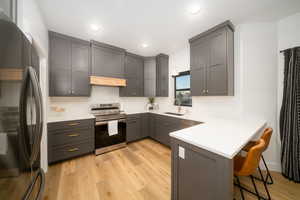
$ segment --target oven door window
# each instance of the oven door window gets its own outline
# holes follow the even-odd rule
[[[106,124],[95,126],[95,145],[96,149],[97,149],[113,145],[125,142],[126,140],[126,123],[124,122],[119,122],[118,125],[118,134],[110,136],[109,137],[108,130],[108,124]]]

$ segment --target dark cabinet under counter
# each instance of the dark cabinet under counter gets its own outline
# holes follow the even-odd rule
[[[54,122],[48,123],[48,162],[52,163],[72,158],[87,154],[93,152],[95,149],[95,123],[94,119],[85,119],[83,120],[74,120],[70,121]]]

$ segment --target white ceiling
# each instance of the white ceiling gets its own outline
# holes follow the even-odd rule
[[[44,16],[48,29],[76,37],[88,40],[92,39],[121,47],[126,49],[131,52],[146,56],[150,56],[160,53],[171,53],[181,48],[187,44],[189,38],[217,24],[229,19],[235,24],[243,23],[251,21],[273,21],[300,11],[300,0],[37,0]],[[201,11],[196,15],[190,15],[187,11],[188,7],[195,4],[201,6]],[[90,24],[100,25],[101,29],[97,32],[91,32]],[[150,44],[147,48],[142,48],[142,43]]]

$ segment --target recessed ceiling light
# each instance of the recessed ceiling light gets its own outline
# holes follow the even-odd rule
[[[193,15],[195,15],[199,13],[200,11],[200,6],[198,5],[192,5],[188,7],[188,12]]]
[[[99,31],[100,27],[99,26],[95,24],[91,24],[90,26],[91,30],[95,31]]]
[[[147,48],[149,45],[147,43],[143,43],[141,46],[144,48]]]

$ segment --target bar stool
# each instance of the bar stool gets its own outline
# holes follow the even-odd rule
[[[234,158],[234,174],[238,182],[234,184],[238,187],[239,187],[241,194],[243,200],[245,199],[243,191],[244,190],[254,195],[259,199],[270,200],[271,198],[266,184],[263,180],[263,184],[268,196],[268,199],[260,195],[257,188],[253,175],[253,174],[256,170],[258,167],[262,153],[265,149],[266,148],[266,144],[264,140],[263,139],[259,139],[249,150],[246,156],[247,157],[245,157],[238,155]],[[255,190],[255,192],[254,192],[249,189],[242,186],[241,185],[239,178],[239,176],[248,176],[250,177]],[[261,170],[259,170],[261,177],[262,175]]]
[[[256,179],[262,181],[264,181],[268,184],[274,184],[273,179],[265,161],[263,154],[262,156],[262,160],[266,169],[267,172],[266,177],[261,179],[257,177],[253,177]],[[263,139],[265,141],[266,145],[264,151],[268,148],[271,138],[273,131],[273,129],[271,128],[266,128],[260,139]],[[256,144],[256,142],[254,141],[250,141],[243,149],[243,151],[248,152],[250,148]],[[270,179],[270,181],[267,180]]]

